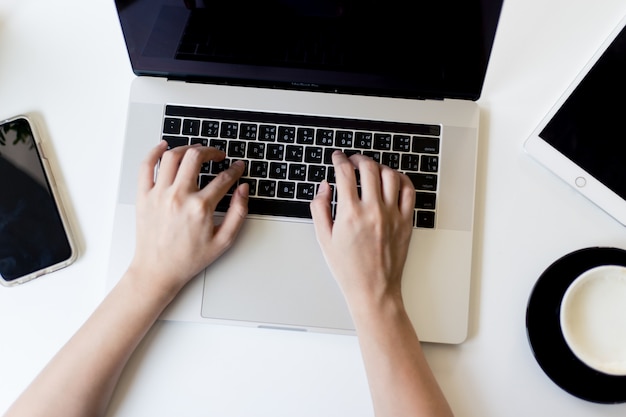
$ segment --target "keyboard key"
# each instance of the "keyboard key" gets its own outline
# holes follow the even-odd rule
[[[246,149],[246,142],[242,141],[230,141],[228,145],[228,149],[227,156],[237,158],[241,158],[245,157]]]
[[[336,182],[335,171],[334,166],[329,166],[327,170],[327,177],[326,179],[329,184],[335,184]]]
[[[437,176],[434,174],[409,173],[408,173],[406,175],[410,178],[414,185],[416,190],[436,191],[437,186]]]
[[[215,121],[206,120],[202,122],[201,133],[202,136],[211,137],[217,137],[219,132],[219,122]]]
[[[319,182],[323,181],[326,177],[326,166],[320,165],[311,165],[308,167],[308,171],[307,180],[311,182]]]
[[[240,139],[249,140],[255,140],[257,137],[258,128],[256,124],[242,123],[241,122],[240,129],[239,137]]]
[[[182,134],[192,136],[198,136],[200,132],[200,120],[186,119],[183,121],[182,128]]]
[[[298,144],[309,145],[314,144],[314,129],[312,128],[298,128],[297,131],[297,139],[296,139]]]
[[[281,144],[268,144],[267,149],[266,158],[269,160],[283,160],[284,155],[285,145]]]
[[[294,143],[295,141],[295,127],[287,126],[280,126],[278,130],[278,134],[277,139],[278,142],[289,143]]]
[[[436,194],[434,193],[420,192],[416,192],[415,208],[420,209],[425,209],[434,210],[436,201]]]
[[[349,157],[356,154],[360,154],[361,152],[361,151],[354,149],[344,149],[343,152],[347,157]]]
[[[249,175],[252,177],[261,178],[266,178],[268,175],[268,163],[265,161],[251,161],[250,166],[250,171]]]
[[[425,172],[437,172],[438,170],[438,164],[439,160],[438,156],[427,155],[423,155],[421,158],[421,170]]]
[[[275,179],[287,179],[288,165],[287,163],[279,162],[272,162],[270,165],[269,173],[269,177]]]
[[[280,198],[284,198],[291,199],[295,197],[295,182],[281,181],[278,182],[277,192],[277,196]]]
[[[399,169],[400,165],[400,155],[397,153],[383,152],[382,157],[382,164],[387,166],[393,169]]]
[[[303,146],[295,145],[287,145],[286,148],[285,160],[287,161],[294,162],[302,162],[303,158],[304,151],[304,147]]]
[[[216,147],[215,148],[224,152],[226,152],[227,141],[225,140],[216,139],[212,139],[209,141],[209,145],[212,147]]]
[[[310,202],[294,201],[288,201],[271,199],[253,198],[249,199],[248,209],[249,213],[254,214],[269,215],[302,218],[311,218],[310,207]]]
[[[393,140],[393,150],[399,152],[409,152],[411,149],[411,140],[410,136],[406,135],[394,135]]]
[[[204,138],[191,138],[190,144],[191,143],[192,145],[196,144],[200,144],[202,146],[208,146],[208,139]]]
[[[267,180],[260,180],[258,184],[257,194],[258,196],[269,197],[274,197],[276,194],[276,183],[275,181]]]
[[[333,146],[334,137],[334,133],[333,130],[325,129],[317,129],[315,145],[326,146]]]
[[[168,149],[176,148],[177,147],[181,146],[185,146],[189,144],[189,140],[187,137],[167,136],[163,136],[162,139],[166,141],[168,144]]]
[[[304,156],[304,161],[308,163],[316,163],[318,164],[322,162],[322,156],[323,149],[319,147],[306,146]]]
[[[352,131],[346,131],[340,130],[336,132],[335,146],[343,148],[352,148],[353,144],[354,134]]]
[[[367,156],[371,158],[378,163],[381,163],[381,152],[371,151],[365,151],[364,150],[363,155]]]
[[[288,179],[296,181],[302,181],[306,180],[307,169],[307,165],[301,164],[290,164],[289,167]]]
[[[222,122],[221,124],[220,133],[220,137],[222,138],[226,138],[233,139],[238,137],[238,130],[239,126],[238,123],[234,122]]]
[[[265,148],[266,144],[261,142],[250,142],[248,148],[247,153],[247,157],[253,159],[263,159],[265,156]]]
[[[419,155],[409,154],[403,154],[402,156],[401,165],[401,169],[405,171],[418,171],[419,165],[419,159],[420,159]]]
[[[259,135],[258,139],[262,141],[273,142],[276,140],[276,126],[270,125],[261,125],[259,128]]]
[[[439,154],[439,138],[429,138],[417,136],[413,136],[412,150],[414,153],[418,153]]]
[[[325,148],[324,151],[323,163],[327,165],[332,165],[332,156],[334,152],[338,150],[339,149],[333,148]]]
[[[375,134],[374,137],[374,141],[373,148],[379,150],[391,150],[392,142],[392,138],[390,134]]]
[[[315,197],[316,188],[315,184],[311,183],[298,183],[297,188],[296,195],[297,199],[307,200],[311,200]]]
[[[373,137],[372,133],[366,132],[357,132],[355,136],[355,141],[354,145],[356,148],[363,149],[371,149],[372,147],[372,143]]]
[[[221,172],[227,170],[230,165],[230,161],[229,159],[225,159],[221,161],[215,161],[211,162],[211,173],[214,174],[218,174]]]
[[[172,134],[176,135],[180,134],[181,130],[181,119],[175,118],[165,118],[164,123],[163,129],[163,133],[168,134]]]
[[[417,227],[426,228],[435,228],[435,212],[431,211],[424,211],[418,210],[416,214],[416,223],[415,223]]]

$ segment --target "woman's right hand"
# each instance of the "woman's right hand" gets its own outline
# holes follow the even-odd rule
[[[329,267],[341,287],[348,302],[352,307],[358,300],[380,302],[382,297],[390,296],[401,302],[401,279],[412,232],[415,193],[413,185],[406,176],[388,167],[378,164],[370,158],[359,154],[348,157],[338,151],[333,154],[337,193],[336,221],[332,220],[330,206],[332,191],[328,183],[322,183],[311,207],[317,238]],[[361,192],[359,196],[355,168],[359,172]]]

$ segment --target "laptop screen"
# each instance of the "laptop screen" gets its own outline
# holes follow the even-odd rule
[[[445,98],[478,99],[481,90],[503,0],[447,0],[410,2],[394,0],[148,0],[115,0],[134,72],[138,75],[162,76],[190,81],[205,82],[416,98]]]

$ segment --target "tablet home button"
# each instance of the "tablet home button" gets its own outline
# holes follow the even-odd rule
[[[578,177],[575,179],[575,183],[577,187],[581,188],[586,186],[586,179],[583,177]]]

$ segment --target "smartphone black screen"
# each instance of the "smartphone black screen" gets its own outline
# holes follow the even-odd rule
[[[71,258],[73,253],[63,222],[55,201],[49,180],[44,169],[29,121],[24,118],[16,118],[0,125],[0,277],[7,282],[11,282],[62,263]]]

